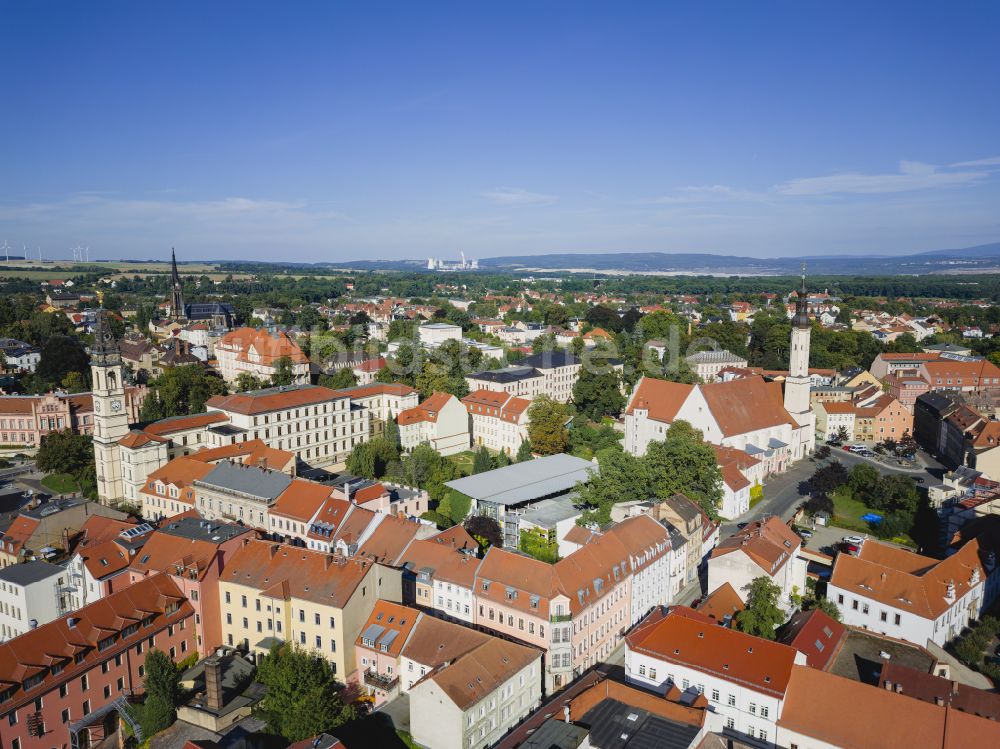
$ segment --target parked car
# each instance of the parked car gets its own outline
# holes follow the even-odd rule
[[[808,539],[812,537],[813,533],[811,531],[807,530],[801,530],[800,532],[799,530],[799,535],[804,539]]]
[[[864,538],[860,536],[854,535],[844,536],[842,540],[845,543],[856,545],[860,545],[864,543]]]

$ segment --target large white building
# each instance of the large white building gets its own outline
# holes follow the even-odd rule
[[[726,350],[707,350],[697,352],[686,357],[685,360],[695,374],[705,382],[713,382],[717,380],[720,371],[728,367],[745,368],[748,363],[746,359]]]
[[[294,383],[307,383],[309,379],[309,360],[299,346],[282,330],[271,335],[267,330],[244,327],[229,332],[215,342],[214,351],[220,373],[227,383],[234,383],[243,372],[267,381],[277,372],[279,360],[287,359],[290,364]]]
[[[6,641],[53,620],[70,610],[64,601],[67,574],[65,568],[43,561],[33,561],[8,566],[0,569],[0,641]]]
[[[782,383],[765,381],[761,376],[709,384],[689,385],[642,377],[633,391],[625,415],[625,449],[635,455],[643,455],[649,442],[663,439],[670,424],[677,420],[686,420],[702,432],[706,442],[741,449],[765,463],[765,473],[783,471],[788,464],[810,454],[815,446],[815,418],[810,405],[809,351],[810,323],[804,295],[800,295],[796,313],[792,321],[789,374]]]
[[[474,447],[483,446],[495,452],[502,452],[511,456],[516,455],[523,442],[528,440],[528,412],[531,402],[526,399],[514,396],[504,392],[483,389],[471,393],[461,400],[467,409],[471,425],[471,440]]]
[[[857,556],[838,554],[826,596],[837,604],[845,624],[866,629],[923,646],[930,642],[941,646],[961,633],[971,620],[978,619],[991,601],[987,594],[987,571],[980,557],[980,548],[976,539],[966,543],[955,555],[939,560],[867,539]]]
[[[435,348],[450,340],[461,341],[463,332],[461,326],[448,323],[442,323],[427,323],[419,326],[418,333],[420,344],[425,347]]]
[[[397,417],[401,446],[404,451],[410,452],[417,446],[424,443],[428,444],[443,455],[450,455],[467,450],[470,444],[469,421],[465,408],[459,399],[449,393],[436,392],[417,406],[401,412]]]
[[[684,607],[673,607],[668,613],[661,609],[655,611],[626,636],[625,673],[627,682],[664,694],[669,693],[692,700],[702,695],[708,704],[705,729],[751,739],[755,744],[767,747],[775,746],[778,722],[793,668],[797,664],[806,664],[806,655],[787,645],[762,639],[722,626],[715,620]]]

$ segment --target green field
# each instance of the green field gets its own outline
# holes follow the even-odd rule
[[[861,517],[869,513],[882,514],[880,511],[870,508],[860,501],[854,498],[849,488],[845,485],[841,487],[832,496],[834,504],[834,516],[831,523],[838,527],[867,534],[871,533],[871,527]],[[906,535],[892,541],[903,543],[916,547],[917,545],[910,536]]]
[[[459,471],[464,475],[469,475],[471,472],[474,460],[474,454],[470,449],[469,451],[465,451],[447,457],[448,460],[455,464]]]
[[[54,494],[68,494],[77,492],[79,488],[76,480],[72,475],[63,473],[61,474],[52,474],[45,477],[41,480],[41,485]]]

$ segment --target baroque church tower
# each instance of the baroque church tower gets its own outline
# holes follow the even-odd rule
[[[808,313],[808,295],[806,289],[804,268],[803,266],[802,285],[796,299],[796,309],[792,321],[790,349],[789,374],[784,383],[784,407],[800,426],[801,439],[796,458],[803,457],[815,448],[815,417],[811,409],[810,392],[809,360],[811,325]]]
[[[185,317],[185,308],[183,296],[183,286],[178,272],[175,253],[172,247],[172,253],[170,311],[171,319],[176,321]]]
[[[93,435],[98,493],[101,503],[113,505],[124,499],[120,448],[117,442],[129,432],[128,417],[125,406],[125,393],[122,362],[118,345],[106,319],[106,313],[102,308],[98,312],[91,352],[91,369],[93,385],[94,427]]]

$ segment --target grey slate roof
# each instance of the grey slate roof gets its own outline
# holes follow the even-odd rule
[[[597,465],[589,461],[566,454],[557,454],[446,482],[447,486],[476,500],[506,505],[515,505],[573,489],[578,482],[588,480],[592,471],[598,471]]]
[[[468,378],[497,383],[508,383],[542,376],[541,372],[536,368],[516,365],[501,369],[484,371],[471,374]]]
[[[213,541],[217,544],[221,544],[233,538],[248,532],[248,528],[235,524],[212,521],[191,517],[181,517],[176,519],[165,521],[158,530],[165,534],[191,540]]]
[[[11,583],[21,586],[26,586],[65,572],[64,568],[44,561],[31,561],[24,563],[14,564],[0,569],[0,581]]]
[[[226,461],[220,463],[201,480],[195,483],[236,492],[269,501],[276,499],[292,482],[292,478],[281,472]]]
[[[645,710],[631,706],[607,697],[589,711],[581,718],[581,723],[590,726],[590,745],[603,749],[687,749],[692,746],[700,731],[697,727],[668,720],[652,714]]]

